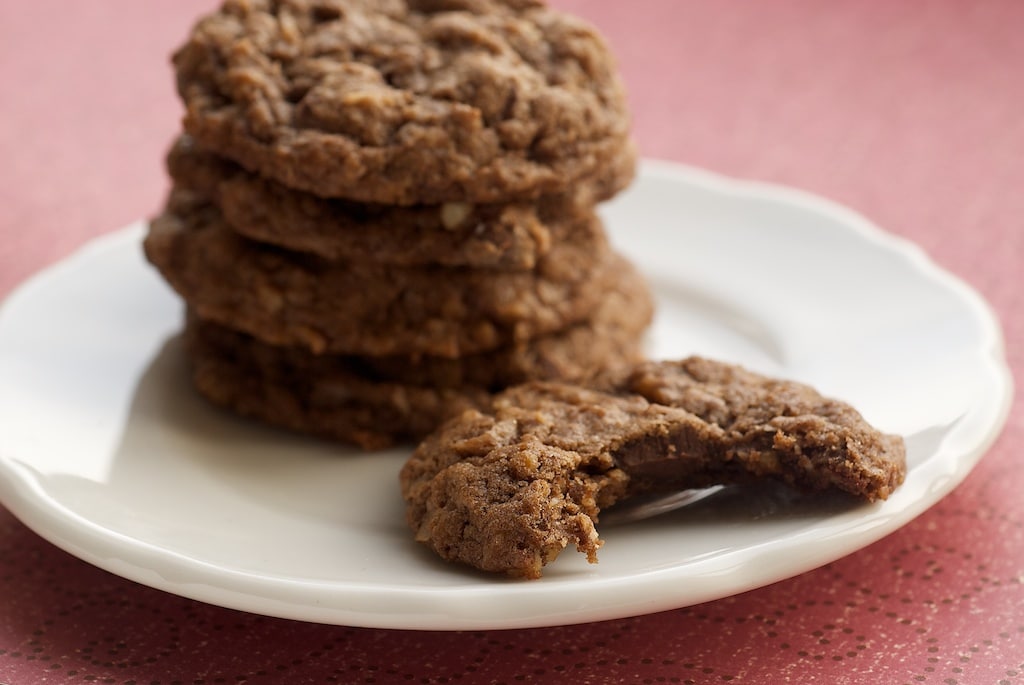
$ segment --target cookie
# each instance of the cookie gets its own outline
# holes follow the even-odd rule
[[[452,358],[425,355],[407,356],[358,356],[358,367],[364,375],[377,379],[442,387],[479,386],[493,392],[531,380],[574,380],[592,377],[597,373],[637,363],[642,357],[643,335],[653,316],[653,301],[645,280],[631,265],[622,261],[614,285],[606,291],[594,313],[586,320],[563,329],[491,351]]]
[[[374,380],[360,374],[358,370],[330,355],[314,355],[305,350],[269,345],[247,335],[192,318],[185,327],[185,340],[192,371],[192,381],[198,392],[210,401],[239,415],[290,430],[339,441],[370,450],[381,449],[427,434],[445,419],[465,409],[486,405],[489,395],[483,388],[440,388]]]
[[[485,406],[492,392],[529,379],[577,380],[637,362],[642,357],[642,335],[653,311],[645,284],[636,272],[626,271],[620,287],[603,302],[591,321],[512,347],[453,360],[426,356],[377,358],[339,355],[314,355],[303,349],[274,346],[190,315],[184,328],[196,388],[208,399],[239,414],[282,427],[375,449],[421,438],[438,427],[446,419],[468,408]]]
[[[594,562],[601,543],[595,525],[602,509],[634,496],[772,478],[804,490],[835,490],[869,501],[887,498],[906,476],[905,449],[901,438],[876,431],[850,405],[823,397],[807,385],[764,377],[735,366],[696,357],[677,362],[644,362],[627,374],[598,382],[595,389],[560,383],[527,383],[498,394],[489,410],[470,410],[451,420],[421,444],[401,471],[401,488],[407,504],[407,518],[417,537],[445,559],[488,570],[532,579],[570,543]]]
[[[595,222],[572,222],[567,217],[588,210],[596,199],[583,192],[544,197],[535,203],[470,204],[462,202],[404,207],[324,199],[291,189],[247,171],[233,162],[202,152],[186,134],[177,141],[168,156],[168,169],[176,187],[203,195],[220,209],[228,226],[250,239],[297,251],[313,253],[330,260],[368,261],[403,266],[428,264],[461,267],[508,269],[531,269],[555,242],[592,242],[601,236],[577,236],[572,232],[601,230]]]
[[[383,204],[421,204],[501,202],[563,192],[582,183],[620,189],[630,180],[635,152],[629,140],[629,124],[623,88],[604,40],[587,23],[531,0],[226,0],[221,8],[197,22],[187,42],[173,55],[178,91],[186,107],[183,127],[206,149],[287,186],[319,195]]]
[[[623,262],[600,241],[557,245],[530,271],[498,271],[436,267],[397,267],[365,262],[335,262],[246,240],[229,229],[214,206],[188,194],[174,193],[166,212],[153,221],[144,243],[146,256],[200,317],[243,331],[272,344],[304,346],[313,352],[378,355],[418,353],[454,357],[509,345],[585,320],[615,284]],[[599,223],[597,215],[590,213],[574,220]],[[582,231],[597,237],[601,230]]]

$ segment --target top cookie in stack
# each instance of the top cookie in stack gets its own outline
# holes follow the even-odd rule
[[[589,26],[532,0],[250,0],[236,0],[200,22],[188,42],[175,56],[179,91],[186,104],[185,127],[202,146],[286,186],[320,196],[391,205],[436,204],[446,202],[501,202],[560,193],[582,183],[603,187],[605,197],[623,185],[631,176],[632,157],[623,91],[605,44]]]
[[[530,0],[231,0],[199,22],[174,58],[179,92],[186,106],[184,132],[167,158],[174,185],[165,210],[153,223],[145,244],[147,255],[189,305],[186,335],[199,391],[220,404],[270,422],[371,447],[422,436],[454,411],[486,401],[489,392],[529,379],[578,379],[637,359],[653,305],[642,279],[609,246],[594,207],[630,182],[635,162],[622,87],[601,37],[580,21]]]

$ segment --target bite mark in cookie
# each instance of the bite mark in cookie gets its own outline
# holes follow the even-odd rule
[[[807,385],[765,377],[735,366],[696,357],[677,362],[644,362],[625,375],[604,379],[595,389],[557,383],[527,383],[498,394],[489,410],[471,410],[447,423],[422,443],[401,471],[401,486],[407,505],[407,520],[419,539],[444,558],[486,570],[534,579],[565,547],[573,544],[593,562],[602,543],[594,527],[603,508],[638,495],[772,478],[806,490],[837,490],[871,502],[887,498],[906,476],[905,449],[901,438],[874,430],[850,405],[822,396]]]

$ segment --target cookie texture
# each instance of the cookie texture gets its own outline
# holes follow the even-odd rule
[[[568,545],[573,545],[593,562],[602,543],[595,527],[601,509],[634,496],[772,478],[804,490],[835,490],[869,501],[887,498],[906,476],[905,449],[901,438],[874,430],[849,404],[823,397],[807,385],[762,376],[733,365],[694,357],[675,362],[643,362],[625,374],[611,374],[589,387],[560,383],[527,383],[498,394],[490,408],[469,410],[449,421],[419,446],[401,472],[401,488],[407,504],[407,518],[418,539],[444,558],[485,570],[534,579]]]
[[[621,174],[634,157],[623,89],[605,43],[590,25],[533,0],[227,0],[218,10],[200,20],[174,58],[179,93],[185,105],[184,128],[205,148],[292,188],[323,196],[386,204],[439,204],[445,202],[500,202],[562,192],[581,183],[621,188],[630,178]]]
[[[653,301],[645,280],[630,264],[622,262],[614,280],[605,292],[596,310],[586,320],[563,329],[490,351],[453,358],[425,355],[362,356],[357,358],[361,372],[373,378],[442,387],[479,386],[493,392],[531,380],[581,380],[634,365],[643,358],[644,334],[653,317]]]
[[[534,202],[476,204],[460,202],[404,207],[325,199],[291,189],[253,173],[225,159],[200,150],[190,136],[181,136],[168,155],[167,166],[176,187],[203,196],[219,208],[227,225],[244,237],[296,251],[310,253],[332,260],[366,261],[403,266],[435,265],[513,270],[534,268],[540,258],[559,242],[585,243],[602,240],[600,224],[572,219],[589,212],[597,198],[590,196],[593,189],[585,185],[566,194],[540,197]]]
[[[245,416],[290,429],[354,444],[367,449],[377,449],[422,438],[448,418],[468,408],[487,406],[492,392],[532,379],[577,380],[615,371],[642,359],[642,338],[653,309],[643,279],[629,269],[589,321],[512,347],[454,359],[418,355],[414,357],[371,357],[313,354],[301,348],[275,346],[189,314],[184,333],[196,388],[212,402]]]
[[[582,232],[595,237],[594,242],[556,244],[532,271],[496,271],[434,267],[398,267],[368,262],[335,262],[246,240],[229,229],[216,207],[190,194],[175,193],[166,212],[152,222],[144,244],[147,257],[200,317],[246,332],[272,344],[305,346],[310,351],[369,355],[424,354],[453,357],[515,344],[587,319],[616,282],[626,263],[608,250],[599,230]],[[600,222],[592,212],[577,221]]]
[[[208,400],[239,415],[290,430],[351,444],[369,450],[382,449],[427,434],[447,418],[469,408],[484,406],[490,396],[480,387],[433,387],[373,379],[360,373],[354,365],[327,355],[314,355],[303,349],[269,345],[255,338],[193,317],[186,325],[184,334],[194,387]]]

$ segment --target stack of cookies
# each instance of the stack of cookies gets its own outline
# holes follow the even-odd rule
[[[453,413],[486,403],[492,393],[530,379],[577,380],[638,360],[653,304],[642,278],[609,245],[594,206],[628,185],[635,169],[624,96],[608,50],[592,28],[535,0],[231,0],[199,22],[174,58],[179,92],[186,106],[184,131],[167,158],[174,189],[145,241],[146,255],[188,304],[185,336],[198,391],[216,403],[265,422],[373,448],[422,437]]]

